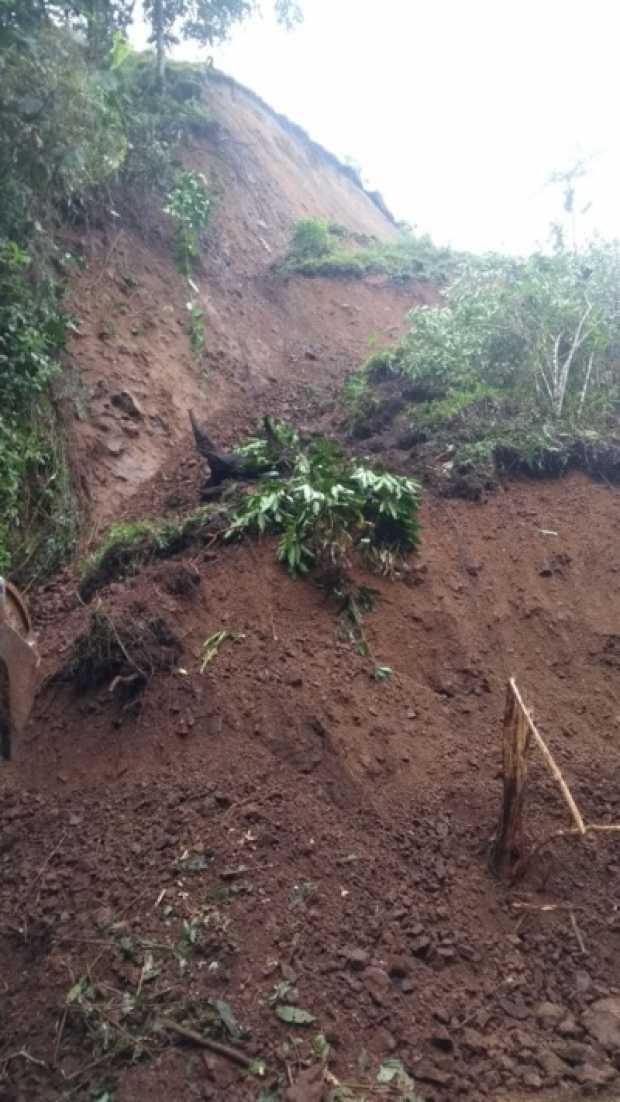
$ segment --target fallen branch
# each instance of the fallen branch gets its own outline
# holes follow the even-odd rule
[[[245,1069],[249,1069],[254,1064],[254,1059],[248,1056],[239,1050],[222,1043],[203,1036],[195,1031],[166,1018],[160,1018],[158,1026],[167,1031],[172,1032],[184,1039],[224,1057],[236,1063]]]
[[[552,904],[535,904],[517,901],[511,903],[512,909],[540,913],[540,912],[569,911],[573,910],[573,904],[564,904],[560,903]]]
[[[24,1059],[27,1062],[34,1065],[39,1066],[47,1070],[48,1068],[47,1062],[33,1056],[24,1048],[23,1048],[9,1055],[5,1059],[5,1064],[8,1065],[10,1061],[20,1058]]]
[[[109,1051],[102,1056],[88,1063],[78,1070],[68,1075],[63,1074],[64,1081],[67,1083],[75,1082],[91,1071],[112,1060],[113,1059],[122,1057],[126,1052],[134,1050],[135,1042],[130,1045],[126,1045],[120,1048]]]

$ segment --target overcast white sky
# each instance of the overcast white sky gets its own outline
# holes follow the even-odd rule
[[[551,172],[567,168],[580,155],[597,154],[581,187],[583,202],[592,201],[592,211],[581,223],[583,233],[596,227],[608,236],[620,236],[620,145],[619,106],[620,3],[616,0],[328,0],[302,0],[306,22],[290,34],[279,28],[269,14],[271,3],[265,0],[266,15],[237,29],[230,42],[214,51],[214,62],[310,132],[311,136],[341,156],[353,156],[371,185],[380,189],[394,213],[443,242],[470,249],[505,248],[524,252],[546,239],[548,223],[561,209],[560,191],[544,186]],[[194,48],[182,45],[176,52],[182,56],[197,56]]]

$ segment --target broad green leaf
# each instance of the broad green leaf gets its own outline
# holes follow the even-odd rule
[[[296,1006],[282,1005],[277,1005],[275,1009],[276,1016],[281,1020],[289,1024],[300,1025],[310,1025],[316,1021],[316,1017],[309,1012]]]
[[[236,1041],[241,1041],[247,1032],[242,1028],[236,1019],[233,1010],[225,1000],[209,1000],[209,1004],[216,1011],[220,1020],[231,1038]]]

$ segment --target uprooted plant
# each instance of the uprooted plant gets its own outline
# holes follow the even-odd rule
[[[245,532],[278,534],[277,557],[296,576],[311,574],[316,583],[338,602],[346,633],[361,654],[369,653],[362,626],[364,611],[371,607],[375,594],[369,587],[356,585],[349,573],[354,558],[380,573],[392,574],[401,558],[417,546],[419,532],[418,515],[420,495],[419,486],[414,480],[371,469],[346,458],[332,442],[319,437],[304,451],[298,451],[293,460],[290,474],[286,479],[262,478],[255,492],[246,496],[226,534],[229,540]]]
[[[277,557],[294,576],[308,575],[340,605],[345,633],[363,653],[368,653],[362,627],[363,615],[372,605],[376,591],[354,582],[349,572],[354,560],[382,575],[393,576],[406,555],[418,546],[420,487],[415,480],[374,469],[346,457],[333,442],[319,436],[304,444],[298,433],[286,423],[265,418],[262,435],[247,440],[225,456],[211,451],[211,441],[203,430],[193,425],[210,465],[215,461],[222,480],[257,480],[255,491],[244,494],[240,488],[227,497],[221,481],[214,487],[223,499],[180,518],[115,525],[85,565],[80,592],[85,601],[112,580],[129,576],[155,560],[179,553],[193,544],[211,544],[222,539],[232,540],[246,533],[278,535]]]
[[[333,443],[325,439],[316,439],[306,452],[297,452],[290,477],[280,480],[267,477],[261,480],[256,491],[245,498],[226,534],[229,539],[244,531],[280,533],[277,555],[293,575],[306,574],[312,569],[319,577],[337,573],[348,563],[355,552],[368,562],[387,573],[401,555],[415,549],[418,539],[419,486],[414,480],[375,470],[348,460]]]
[[[100,609],[93,611],[87,630],[76,639],[66,660],[52,680],[58,683],[70,684],[78,694],[107,687],[124,708],[140,697],[155,672],[172,669],[178,662],[181,652],[181,644],[162,617],[149,617],[145,609],[136,606],[126,614],[109,614]]]

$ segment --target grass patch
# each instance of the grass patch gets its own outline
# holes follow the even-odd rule
[[[146,565],[154,560],[168,558],[195,544],[207,543],[222,531],[223,524],[222,515],[224,510],[221,506],[204,505],[183,517],[175,517],[157,521],[122,522],[114,525],[109,529],[101,544],[85,561],[81,575],[80,596],[85,601],[90,601],[98,590],[116,580],[122,580],[136,574]]]
[[[387,242],[348,231],[345,227],[331,225],[318,219],[306,219],[294,224],[289,250],[281,269],[284,273],[295,273],[307,276],[333,276],[358,280],[373,275],[382,275],[396,283],[422,281],[443,284],[454,274],[459,258],[451,249],[437,247],[428,236],[415,236],[411,231],[403,231],[399,240]]]

